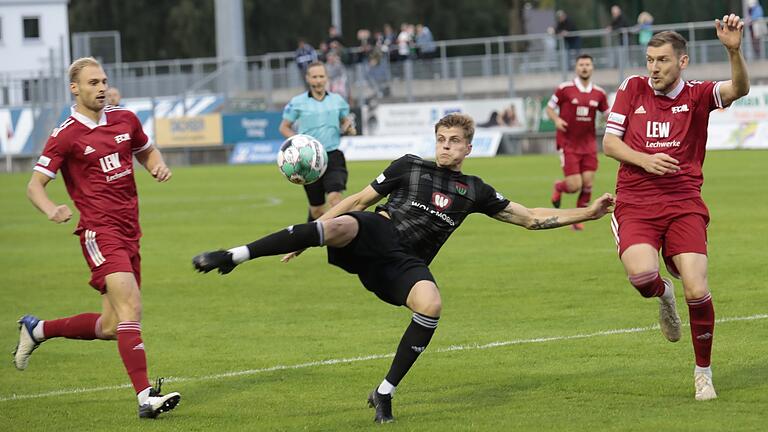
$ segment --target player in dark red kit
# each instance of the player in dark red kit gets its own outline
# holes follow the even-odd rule
[[[142,129],[141,123],[133,113],[123,108],[105,105],[107,78],[100,64],[91,57],[75,60],[69,68],[70,90],[76,101],[69,118],[53,131],[36,165],[27,190],[28,197],[36,207],[55,223],[66,223],[73,215],[66,203],[58,205],[51,201],[45,189],[48,183],[61,171],[68,193],[80,212],[80,219],[74,234],[79,235],[83,253],[91,270],[90,285],[102,294],[102,313],[85,313],[61,319],[43,321],[31,315],[25,315],[19,320],[20,336],[14,355],[14,364],[19,371],[27,368],[30,355],[44,341],[52,338],[117,340],[118,350],[138,397],[140,418],[156,418],[160,413],[174,409],[180,399],[179,393],[160,394],[160,382],[156,389],[149,385],[144,345],[141,334],[140,270],[138,200],[134,177],[133,156],[143,165],[158,182],[165,182],[172,176],[158,149],[154,148]]]
[[[595,129],[595,120],[597,111],[604,112],[609,109],[605,91],[591,82],[594,67],[592,56],[584,54],[578,57],[575,66],[576,78],[561,84],[552,96],[546,108],[547,115],[554,122],[556,129],[556,144],[560,153],[561,163],[565,179],[555,182],[551,201],[554,207],[560,208],[562,193],[579,193],[576,207],[586,207],[590,201],[593,182],[598,165]],[[578,231],[583,229],[583,224],[575,224],[571,227]]]
[[[690,316],[691,330],[695,359],[694,379],[696,400],[709,400],[717,397],[712,381],[710,361],[715,319],[711,296],[707,282],[707,253],[706,232],[709,216],[707,208],[701,198],[702,170],[706,148],[708,119],[711,111],[726,107],[749,92],[749,81],[745,62],[741,52],[743,23],[738,16],[732,14],[715,21],[717,36],[726,49],[730,60],[732,80],[719,82],[682,80],[681,74],[689,62],[686,40],[676,32],[666,31],[654,35],[647,46],[647,66],[650,76],[631,76],[620,85],[608,119],[603,143],[605,154],[621,162],[617,182],[617,204],[612,223],[620,257],[631,284],[645,297],[660,297],[660,328],[667,339],[674,342],[681,338],[680,319],[676,310],[674,288],[671,280],[661,277],[659,273],[659,249],[670,274],[682,280]]]

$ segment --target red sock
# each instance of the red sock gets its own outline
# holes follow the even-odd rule
[[[84,313],[75,316],[54,320],[45,320],[43,323],[43,332],[46,339],[50,338],[61,337],[72,339],[90,340],[101,339],[97,333],[97,322],[101,315],[97,313]]]
[[[129,321],[119,322],[117,329],[117,334],[118,350],[137,394],[150,386],[147,375],[146,357],[143,342],[141,336],[141,326],[139,322]]]
[[[628,276],[630,282],[640,293],[644,298],[657,297],[663,295],[665,291],[665,287],[658,271],[651,271]]]
[[[698,299],[687,300],[689,310],[691,331],[692,339],[696,361],[696,365],[700,367],[706,367],[710,366],[711,352],[715,321],[715,315],[710,293],[705,296]]]
[[[558,192],[563,193],[568,193],[566,187],[566,182],[563,180],[562,180],[555,183],[555,188]]]
[[[587,207],[589,203],[591,200],[591,196],[592,188],[590,187],[582,187],[580,194],[577,200],[577,207]]]

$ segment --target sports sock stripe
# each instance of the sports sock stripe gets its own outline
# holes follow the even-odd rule
[[[711,300],[711,293],[703,297],[696,299],[687,300],[687,304],[691,306],[695,306],[703,304]]]
[[[413,313],[412,320],[416,323],[426,328],[433,329],[437,328],[439,318],[434,318],[430,317],[417,313]]]
[[[627,278],[634,284],[642,284],[650,282],[656,279],[659,275],[658,270],[654,270],[656,271],[651,271],[630,276]]]

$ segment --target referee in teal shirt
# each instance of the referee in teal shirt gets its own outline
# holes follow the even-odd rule
[[[346,188],[348,175],[344,154],[339,149],[341,135],[356,135],[355,127],[349,116],[350,110],[349,105],[340,95],[326,91],[327,79],[326,67],[320,62],[314,62],[308,66],[305,78],[310,88],[308,92],[297,95],[285,106],[280,127],[281,134],[288,138],[298,133],[310,135],[322,143],[328,155],[328,167],[323,176],[317,181],[304,187],[309,203],[309,221],[313,221],[323,214],[327,196],[328,204],[332,207],[342,200],[342,194]],[[298,132],[294,131],[293,125],[296,124]]]

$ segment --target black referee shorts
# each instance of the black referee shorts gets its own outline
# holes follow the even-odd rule
[[[392,223],[388,218],[373,212],[351,212],[347,215],[353,216],[359,223],[358,235],[346,246],[342,248],[328,247],[328,262],[358,276],[363,285],[385,302],[398,306],[404,305],[412,287],[418,282],[423,280],[436,281],[424,261],[407,253],[398,240],[399,236]]]
[[[320,206],[326,203],[325,195],[330,192],[342,192],[346,190],[346,186],[348,175],[345,158],[343,152],[339,150],[332,150],[327,153],[328,159],[328,165],[326,171],[321,178],[315,182],[304,187],[310,206]]]

